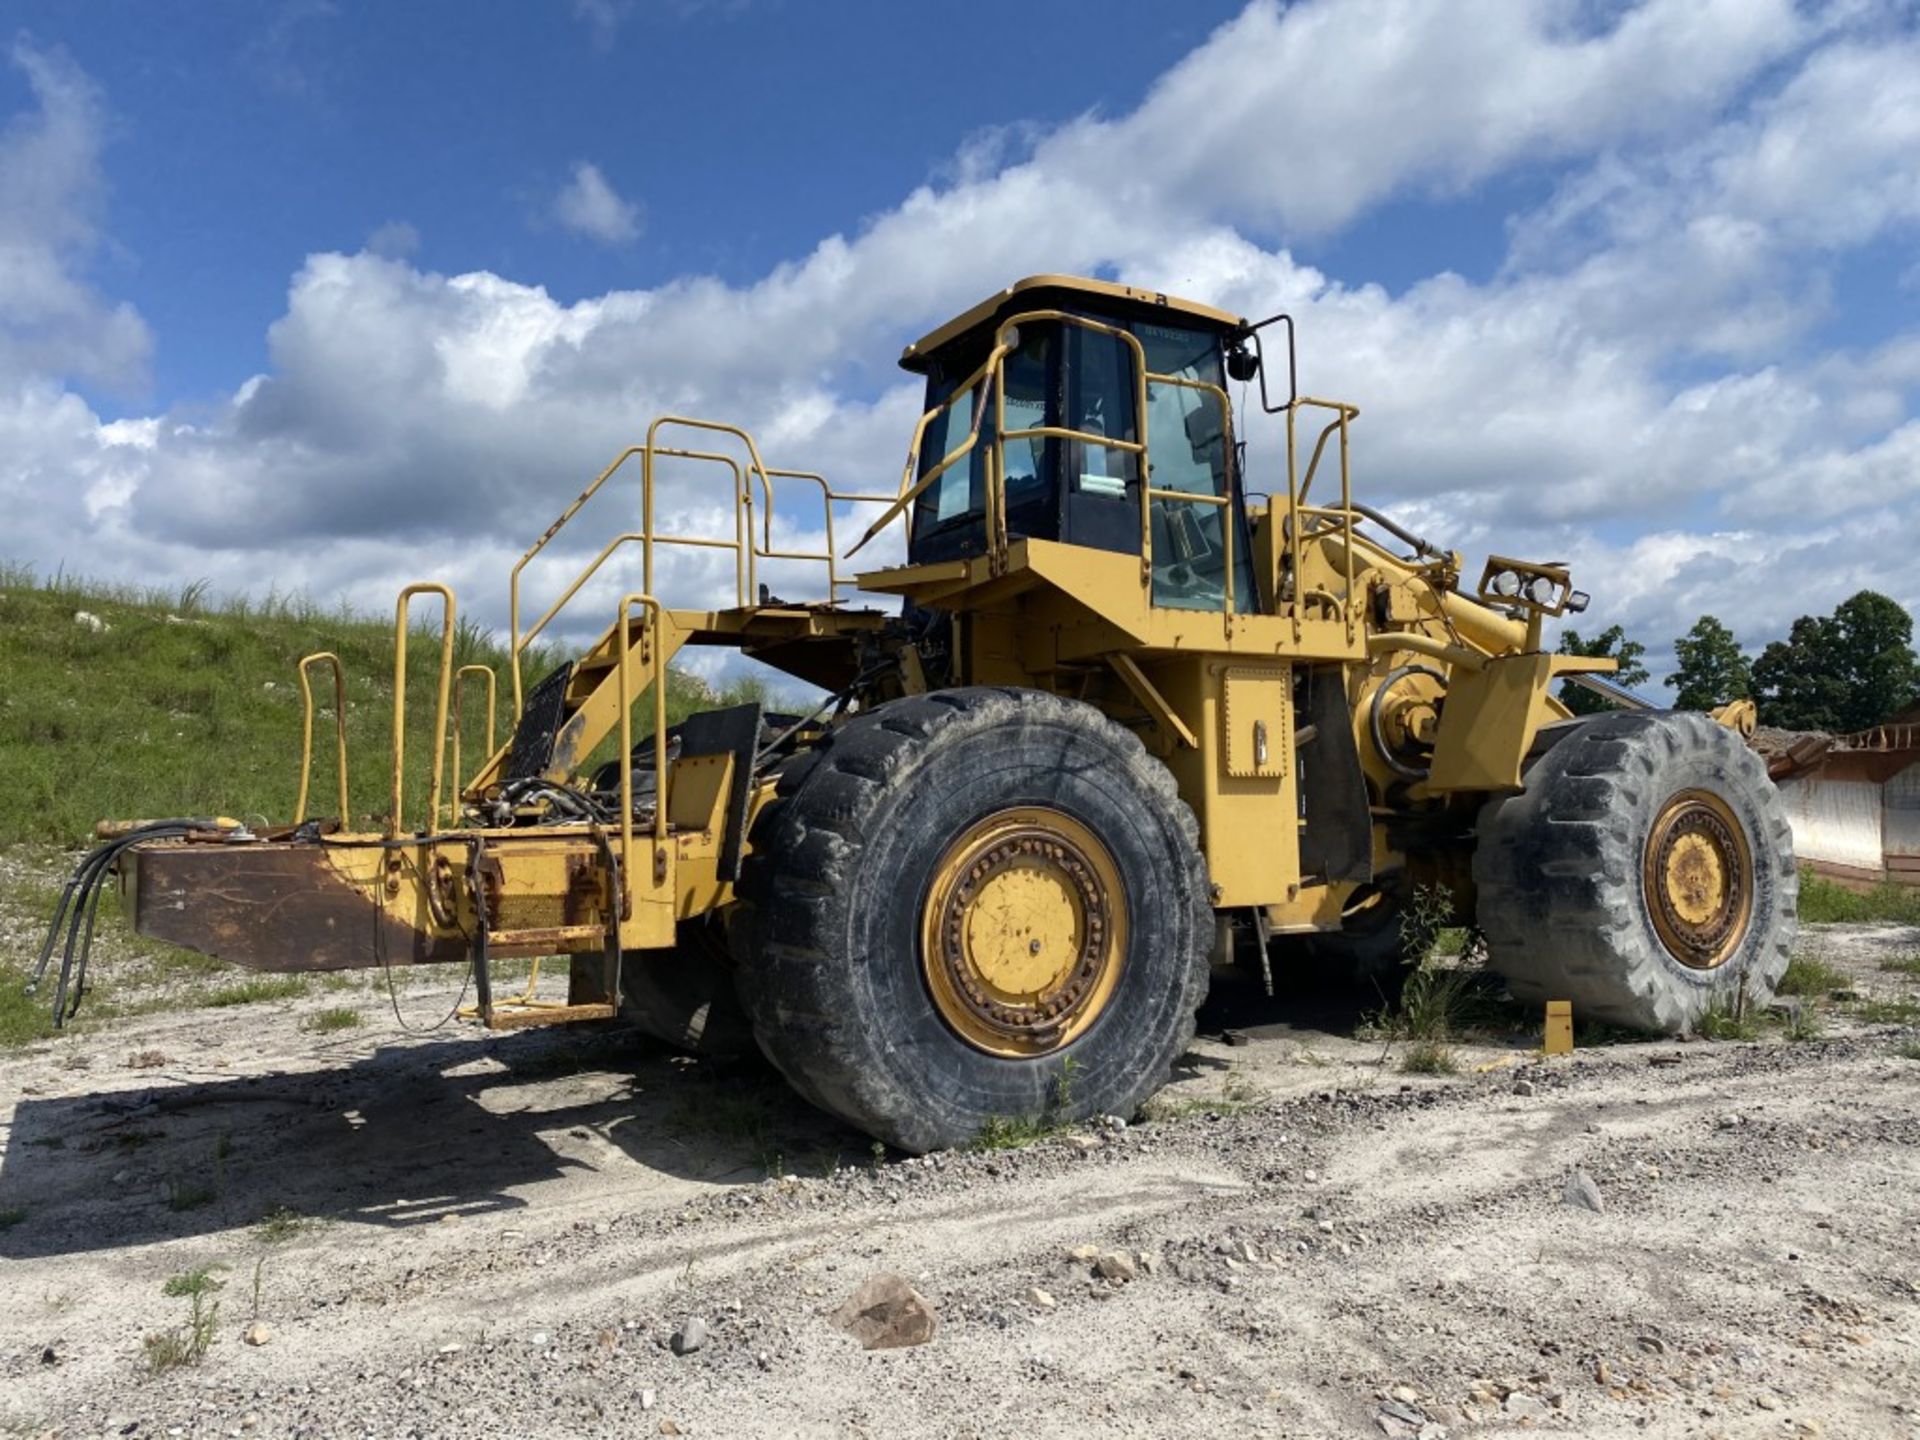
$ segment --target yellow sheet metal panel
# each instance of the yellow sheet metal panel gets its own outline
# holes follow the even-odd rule
[[[1181,746],[1165,758],[1183,797],[1197,816],[1216,907],[1270,905],[1285,902],[1296,893],[1300,879],[1295,781],[1287,754],[1292,744],[1291,730],[1278,731],[1276,718],[1268,715],[1268,773],[1231,776],[1227,766],[1226,676],[1243,667],[1227,665],[1212,657],[1182,656],[1158,661],[1146,671],[1175,711],[1188,719],[1201,744],[1196,750]],[[1254,685],[1248,693],[1270,701],[1274,678],[1282,696],[1291,698],[1288,666],[1246,666]],[[1250,720],[1245,740],[1251,752],[1253,736]]]
[[[1224,673],[1221,713],[1227,775],[1237,778],[1278,778],[1288,773],[1288,757],[1292,746],[1290,669],[1258,667],[1232,667]]]
[[[1159,292],[1085,277],[1056,274],[1044,274],[1023,278],[950,320],[906,348],[900,360],[902,367],[915,372],[924,369],[929,355],[954,338],[987,321],[1016,295],[1029,291],[1058,289],[1074,291],[1098,300],[1119,300],[1152,306],[1171,315],[1197,319],[1210,326],[1233,327],[1246,323],[1239,317],[1206,305]]]
[[[684,757],[671,762],[668,792],[668,816],[670,826],[676,831],[706,832],[722,828],[722,807],[731,788],[735,759],[731,752]]]
[[[1539,726],[1554,717],[1549,688],[1555,669],[1552,654],[1529,653],[1494,658],[1476,673],[1456,669],[1450,679],[1427,787],[1436,792],[1517,790],[1521,787],[1521,766]]]

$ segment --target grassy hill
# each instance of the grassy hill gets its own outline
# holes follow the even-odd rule
[[[302,708],[295,667],[303,655],[329,649],[340,656],[346,675],[350,797],[357,820],[389,808],[393,646],[391,620],[317,607],[299,598],[210,600],[204,584],[173,592],[118,587],[0,565],[0,842],[83,843],[97,820],[191,814],[262,815],[277,823],[291,818],[298,788]],[[437,630],[420,629],[409,639],[409,814],[419,814],[426,788],[439,643]],[[309,813],[335,813],[332,680],[323,668],[315,671],[315,759]],[[504,648],[484,632],[463,626],[456,640],[456,664],[491,664],[500,678],[499,736],[510,733],[511,687]],[[752,694],[751,683],[717,696],[693,676],[669,675],[670,717]],[[466,706],[464,751],[469,772],[485,745],[484,700],[474,686]],[[550,650],[523,657],[523,678],[529,686],[560,657]],[[433,619],[432,604],[421,604],[415,614]]]

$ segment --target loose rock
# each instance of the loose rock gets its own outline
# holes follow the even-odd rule
[[[1094,1272],[1111,1283],[1125,1283],[1134,1279],[1137,1273],[1134,1259],[1127,1251],[1114,1251],[1101,1254],[1094,1263]]]
[[[1576,1168],[1568,1174],[1563,1190],[1563,1203],[1586,1209],[1595,1213],[1602,1213],[1605,1208],[1604,1198],[1596,1182],[1582,1169]]]
[[[243,1335],[244,1342],[250,1346],[264,1346],[273,1339],[273,1332],[267,1324],[256,1321],[248,1326]]]
[[[697,1352],[705,1345],[708,1337],[708,1327],[703,1318],[689,1318],[681,1327],[674,1331],[670,1339],[670,1348],[675,1355],[683,1356]]]
[[[931,1306],[902,1276],[884,1271],[867,1280],[833,1315],[834,1322],[869,1350],[919,1345],[931,1341],[936,1331],[936,1319]]]
[[[1546,1402],[1535,1396],[1522,1391],[1515,1391],[1507,1396],[1502,1408],[1506,1415],[1513,1418],[1539,1420],[1547,1418],[1551,1413],[1551,1408]]]

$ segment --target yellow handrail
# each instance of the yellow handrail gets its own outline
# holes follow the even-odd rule
[[[642,543],[645,569],[650,576],[653,542],[735,550],[736,560],[736,603],[744,605],[752,590],[751,497],[738,461],[725,454],[654,446],[653,437],[659,425],[675,418],[664,417],[649,428],[647,444],[626,447],[576,498],[513,567],[509,577],[510,657],[515,713],[522,711],[524,700],[520,658],[528,646],[617,547],[625,543]],[[642,455],[643,531],[626,533],[608,544],[538,622],[523,635],[519,628],[519,591],[522,572],[622,466],[635,455]],[[693,537],[651,535],[652,493],[652,458],[656,455],[720,463],[732,469],[736,536],[733,541]],[[698,426],[707,422],[684,422]]]
[[[834,529],[833,505],[837,503],[854,503],[892,505],[899,496],[834,490],[824,476],[816,472],[771,467],[766,473],[767,477],[810,480],[822,487],[825,524],[826,554],[775,552],[772,548],[772,492],[769,486],[766,490],[767,502],[763,516],[764,544],[763,557],[825,561],[829,564],[830,601],[838,602],[840,586],[857,585],[856,579],[840,577],[837,572],[837,546]],[[904,540],[905,518],[903,514],[902,523]]]
[[[457,825],[461,798],[465,793],[462,762],[462,723],[464,683],[469,674],[484,677],[486,684],[486,737],[484,754],[492,757],[496,746],[497,678],[492,666],[475,663],[460,667],[454,674],[451,719],[451,743],[454,792],[449,801],[449,823]]]
[[[1351,403],[1301,395],[1286,407],[1288,490],[1287,548],[1296,596],[1291,608],[1295,636],[1299,636],[1302,610],[1300,601],[1302,514],[1311,515],[1327,509],[1305,504],[1328,440],[1335,433],[1339,436],[1341,499],[1338,509],[1343,535],[1345,595],[1342,601],[1342,615],[1350,641],[1356,632],[1358,609],[1354,594],[1355,566],[1355,531],[1352,505],[1349,425],[1361,412]],[[1331,410],[1335,414],[1318,436],[1304,478],[1297,475],[1296,414],[1305,407]]]
[[[406,697],[406,670],[408,623],[411,599],[417,594],[438,594],[443,600],[442,641],[434,728],[435,752],[427,809],[429,825],[437,823],[443,780],[455,634],[455,597],[450,587],[433,581],[409,585],[400,592],[396,605],[396,641],[393,713],[391,810],[388,825],[388,838],[398,838],[402,832]]]
[[[657,882],[666,871],[667,810],[666,711],[661,632],[662,607],[651,595],[632,593],[621,598],[618,614],[618,675],[620,690],[621,853],[622,895],[617,899],[622,919],[632,911],[633,798],[632,793],[632,710],[635,694],[630,668],[630,618],[632,606],[639,604],[647,610],[650,625],[646,658],[652,670],[654,726],[653,737],[655,780],[653,835],[655,850],[653,872]]]
[[[341,661],[334,652],[318,652],[304,657],[297,666],[303,701],[303,748],[299,787],[293,819],[295,826],[305,821],[312,759],[314,710],[309,677],[309,666],[322,661],[329,662],[334,680],[338,779],[339,817],[344,826],[350,821],[345,709],[344,678]]]
[[[966,438],[916,481],[913,477],[927,429],[935,416],[948,409],[963,395],[980,390],[1009,349],[1001,338],[987,358],[965,381],[955,387],[946,399],[925,411],[916,424],[903,472],[900,492],[887,509],[847,552],[849,559],[871,541],[897,516],[904,516],[913,502],[954,464],[973,449],[978,440],[985,411],[983,395],[975,395],[972,422]]]
[[[731,424],[675,415],[663,415],[655,418],[649,425],[643,452],[643,532],[653,538],[653,460],[656,454],[670,454],[674,452],[657,447],[656,436],[663,427],[674,426],[733,436],[747,448],[751,470],[760,476],[764,488],[766,484],[766,468],[760,458],[756,443],[749,432]],[[746,550],[745,582],[737,602],[744,606],[753,592],[756,578],[753,557],[751,509],[751,488],[742,481],[736,505],[736,542]],[[653,593],[653,541],[650,537],[643,549],[643,583],[647,594]]]

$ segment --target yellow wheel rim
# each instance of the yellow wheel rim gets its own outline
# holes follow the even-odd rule
[[[1023,1058],[1043,1056],[1066,1047],[1090,1028],[1104,1011],[1119,981],[1127,940],[1126,897],[1111,853],[1090,829],[1063,813],[1045,808],[1016,808],[996,813],[973,825],[948,848],[936,865],[922,915],[922,962],[932,999],[943,1020],[966,1042],[993,1055]]]
[[[1737,950],[1749,927],[1753,901],[1753,871],[1750,847],[1743,827],[1724,800],[1706,791],[1688,790],[1674,795],[1661,810],[1649,832],[1643,859],[1643,878],[1653,923],[1664,945],[1674,957],[1692,968],[1711,969],[1721,965]]]

